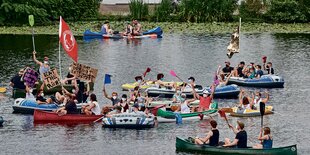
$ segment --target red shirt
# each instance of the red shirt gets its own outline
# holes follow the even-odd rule
[[[200,96],[199,101],[200,99],[199,106],[200,107],[201,107],[205,109],[209,109],[209,107],[211,103],[212,100],[211,97],[207,96],[209,97],[204,97]]]

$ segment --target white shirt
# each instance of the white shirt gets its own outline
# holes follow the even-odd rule
[[[181,102],[181,113],[190,113],[190,109],[187,104],[187,102],[183,102],[182,104]]]
[[[98,102],[94,101],[89,104],[91,104],[92,103],[96,105],[90,110],[96,115],[100,115],[101,114],[101,110],[99,105]]]
[[[35,102],[36,99],[32,93],[26,93],[26,99],[29,100],[34,100]]]

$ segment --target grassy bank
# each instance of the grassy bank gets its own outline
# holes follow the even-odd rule
[[[157,26],[162,27],[164,33],[197,33],[199,34],[204,33],[229,33],[239,24],[237,23],[179,23],[159,22],[161,23],[149,22],[142,22],[143,28],[145,30],[153,28]],[[242,23],[241,33],[261,33],[265,32],[272,33],[310,33],[310,24],[278,24],[256,23]],[[80,22],[68,23],[75,36],[82,36],[85,29],[90,29],[93,31],[99,31],[101,26],[102,22],[96,21],[91,22]],[[31,34],[31,27],[27,26],[20,27],[0,27],[0,34]],[[58,24],[47,26],[34,26],[36,34],[45,34],[58,35]],[[112,21],[110,23],[114,30],[122,31],[124,26],[124,22]]]

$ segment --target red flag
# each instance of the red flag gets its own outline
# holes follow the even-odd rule
[[[76,62],[77,62],[78,58],[78,46],[76,41],[69,27],[65,21],[60,16],[59,34],[59,38],[63,48],[70,57]]]

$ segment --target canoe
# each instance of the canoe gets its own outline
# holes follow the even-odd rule
[[[49,112],[45,111],[35,110],[34,113],[34,123],[50,123],[69,124],[86,124],[91,123],[96,120],[97,120],[103,116],[104,115],[91,115],[73,114],[69,114],[61,116],[60,116],[54,112]]]
[[[124,84],[121,86],[123,90],[129,90],[133,89],[140,84],[137,83],[139,82],[136,82],[132,83],[128,83]],[[141,88],[139,89],[143,89],[143,90],[156,85],[154,83],[153,81],[149,81],[147,82],[139,87]],[[176,82],[174,82],[163,82],[166,84],[172,84]],[[184,83],[182,82],[177,82],[176,81],[177,85],[181,85]]]
[[[134,113],[122,113],[120,114],[115,114],[111,116],[113,117],[106,117],[102,119],[102,126],[105,128],[119,128],[136,129],[149,128],[153,128],[155,124],[155,117],[152,115],[148,116]]]
[[[210,105],[210,110],[205,111],[201,112],[185,113],[180,113],[181,118],[182,116],[182,121],[191,120],[198,120],[200,119],[199,114],[208,115],[209,115],[213,116],[217,114],[218,108],[218,104],[219,103],[215,102]],[[176,121],[176,116],[174,112],[165,110],[164,108],[159,108],[157,112],[157,118],[158,122],[163,123],[177,122]]]
[[[231,116],[240,117],[250,117],[261,116],[259,108],[258,110],[245,109],[241,110],[240,111],[238,107],[234,107],[230,109],[232,109],[232,112],[230,114]],[[273,114],[273,106],[267,106],[265,107],[265,111],[264,115]]]
[[[4,120],[2,116],[0,116],[0,127],[2,127],[4,122]]]
[[[255,87],[270,88],[283,88],[284,86],[284,80],[282,77],[274,75],[263,75],[261,78],[257,79],[242,78],[238,77],[231,77],[228,82],[228,84],[235,84],[241,86]]]
[[[156,27],[154,28],[144,32],[142,36],[131,36],[131,37],[120,35],[122,34],[117,34],[109,35],[105,33],[99,32],[93,32],[88,29],[86,30],[85,31],[83,35],[84,39],[91,38],[97,38],[102,39],[100,38],[107,39],[116,39],[129,38],[133,39],[137,38],[146,38],[150,37],[154,38],[154,37],[156,38],[161,36],[163,32],[161,28],[160,27]]]
[[[236,85],[229,85],[221,87],[215,89],[215,92],[214,97],[217,98],[237,98],[240,92],[240,88]],[[155,87],[151,87],[145,90],[148,94],[148,96],[155,97],[172,98],[175,93],[175,89],[161,88]],[[187,98],[193,98],[192,91],[192,89],[190,88],[185,88],[183,92],[184,93],[187,95]],[[202,95],[203,91],[208,90],[210,93],[210,89],[208,86],[207,88],[197,89],[196,88],[196,92],[200,95]]]
[[[34,112],[34,110],[51,111],[55,110],[65,105],[49,104],[37,104],[35,100],[27,100],[23,98],[19,98],[15,100],[13,106],[12,105],[13,111],[13,113],[29,114],[33,114]],[[80,109],[81,109],[82,104],[77,104],[77,108]]]
[[[297,155],[297,145],[293,145],[289,146],[275,148],[269,149],[263,149],[243,148],[233,148],[219,147],[215,147],[207,145],[198,145],[191,142],[190,140],[177,137],[176,138],[176,151],[179,152],[179,151],[184,152],[191,152],[208,154],[213,155],[263,155]]]
[[[146,106],[146,107],[151,108],[161,105],[165,105],[165,108],[170,109],[172,105],[173,106],[175,106],[179,103],[175,103],[169,100],[166,100],[162,101],[155,101],[149,102]],[[192,106],[198,106],[199,104],[199,100],[195,100],[195,101],[190,103],[189,105]]]

